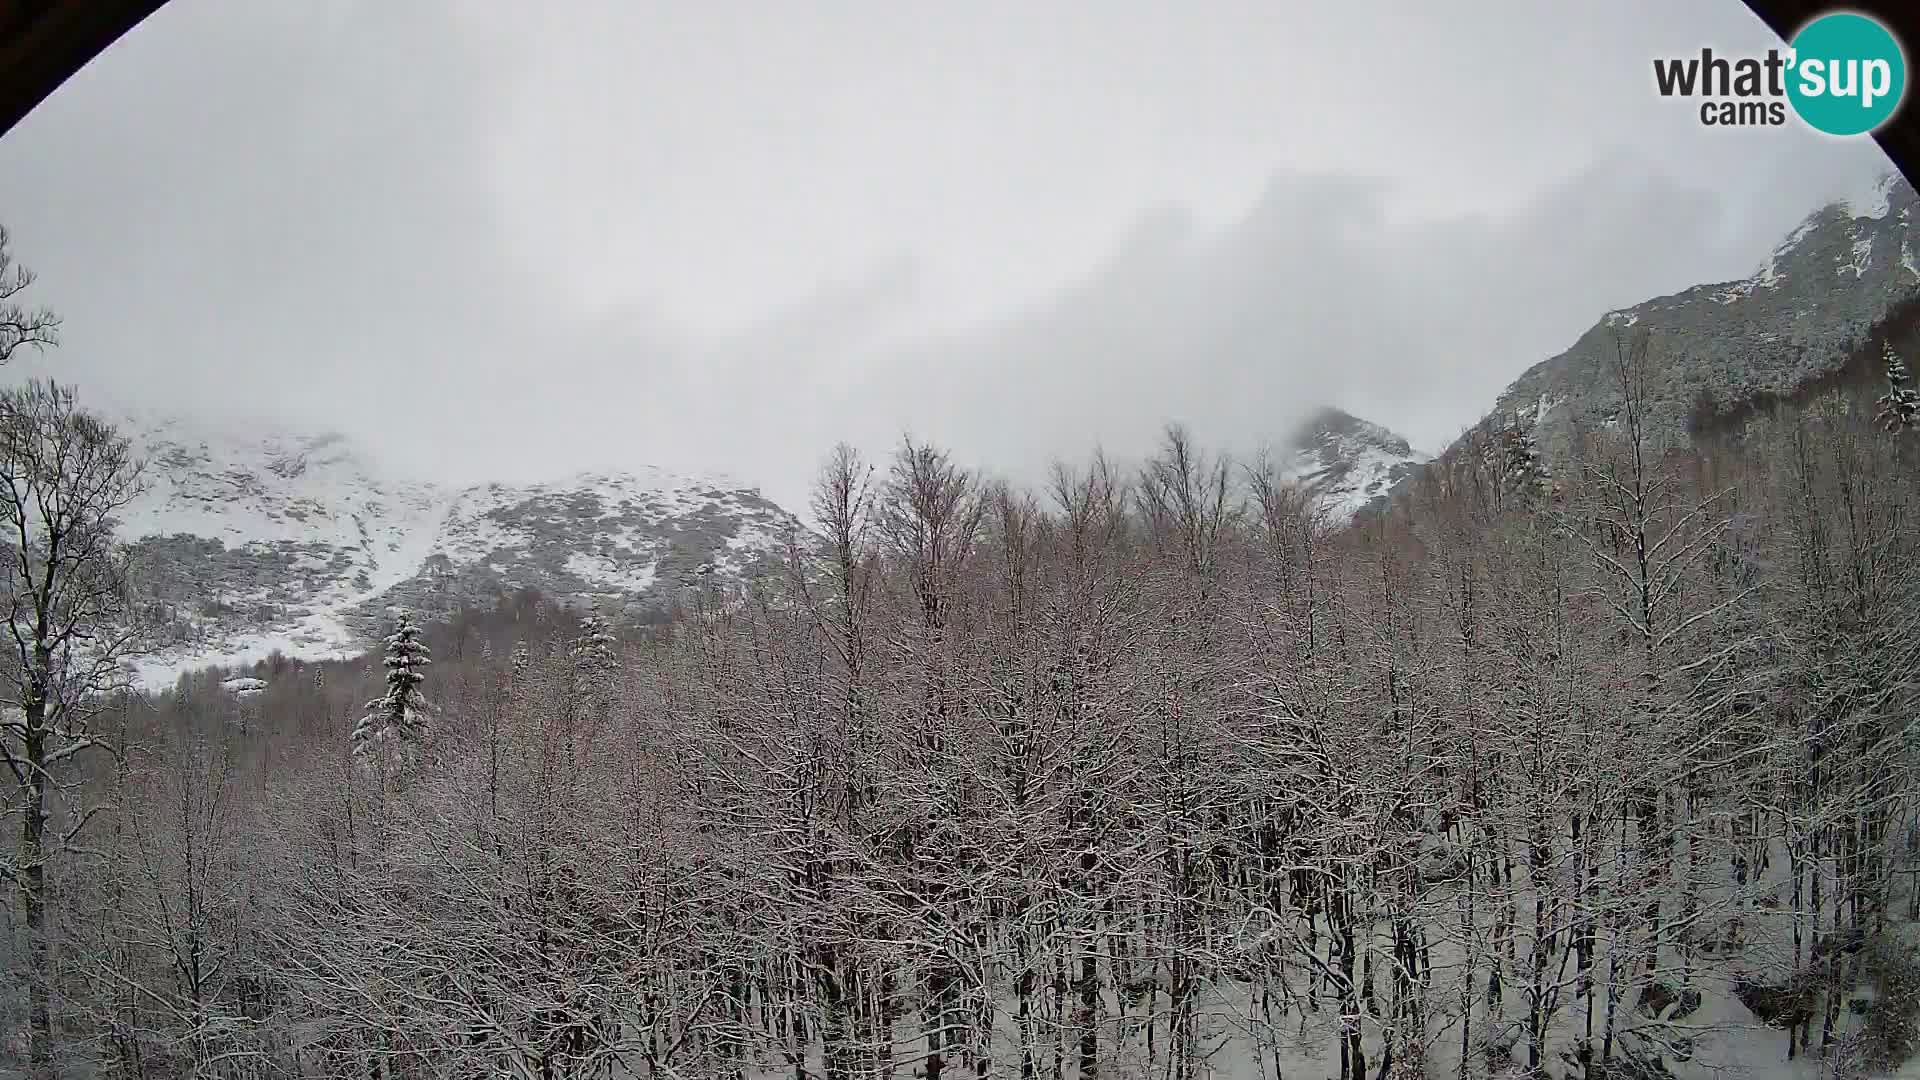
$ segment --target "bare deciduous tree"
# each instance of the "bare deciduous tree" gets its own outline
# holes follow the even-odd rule
[[[100,418],[77,407],[72,389],[36,382],[0,393],[0,523],[6,534],[7,561],[0,582],[8,608],[11,647],[3,669],[10,712],[0,723],[0,751],[19,792],[9,811],[20,816],[20,844],[6,868],[18,884],[31,957],[30,1016],[33,1068],[44,1075],[51,1070],[50,961],[46,909],[47,859],[73,848],[95,810],[70,808],[66,821],[51,831],[50,803],[73,759],[109,745],[91,726],[112,692],[127,685],[122,662],[138,642],[128,584],[128,562],[114,537],[115,515],[141,491],[140,467],[125,440]]]
[[[31,270],[15,261],[9,249],[9,235],[4,227],[0,227],[0,364],[5,364],[17,350],[24,348],[44,349],[58,343],[59,317],[46,307],[27,307],[19,298],[37,280]]]

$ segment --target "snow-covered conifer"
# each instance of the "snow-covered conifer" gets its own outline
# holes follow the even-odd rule
[[[617,649],[617,639],[600,615],[590,614],[583,618],[580,633],[569,645],[573,684],[573,700],[583,712],[583,717],[593,720],[603,720],[613,696],[613,677],[620,667]]]
[[[425,676],[423,669],[431,662],[429,649],[421,639],[421,632],[408,615],[403,612],[397,620],[394,632],[387,638],[384,664],[387,670],[385,694],[369,704],[353,733],[355,753],[363,754],[380,744],[398,743],[402,749],[410,751],[424,742],[427,732],[427,702],[420,688]]]
[[[1506,481],[1512,489],[1528,498],[1549,495],[1551,487],[1550,475],[1538,445],[1532,425],[1520,421],[1506,431],[1504,441],[1504,474]]]
[[[582,668],[603,672],[614,670],[619,667],[617,652],[617,640],[602,617],[596,614],[589,614],[582,619],[581,632],[572,645],[572,651],[576,664]]]
[[[1876,422],[1891,432],[1897,433],[1920,426],[1920,394],[1912,386],[1909,372],[1891,344],[1883,344],[1883,353],[1886,376],[1891,389],[1877,400]]]

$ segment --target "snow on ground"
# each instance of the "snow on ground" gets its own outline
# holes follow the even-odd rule
[[[1339,1075],[1338,1009],[1323,1001],[1317,1012],[1275,1009],[1265,1016],[1257,994],[1238,984],[1203,988],[1194,1007],[1199,1033],[1194,1076],[1210,1080],[1319,1080]],[[1731,996],[1707,994],[1698,1010],[1674,1028],[1693,1040],[1693,1060],[1661,1055],[1672,1080],[1823,1080],[1834,1075],[1834,1060],[1814,1052],[1787,1059],[1785,1031],[1761,1025]],[[1155,1024],[1158,1059],[1148,1051],[1138,1007],[1122,1022],[1120,1001],[1105,992],[1098,1062],[1100,1077],[1143,1079],[1169,1076],[1164,997]],[[1429,1001],[1431,1043],[1410,1075],[1448,1078],[1460,1075],[1462,1033],[1457,1003],[1438,995]],[[996,1007],[989,1076],[1020,1076],[1019,1034],[1012,1001],[1001,1000]],[[883,1073],[902,1080],[920,1075],[925,1038],[912,1018],[893,1028],[894,1066]],[[1519,1041],[1525,1015],[1515,1010],[1492,1022],[1480,1004],[1468,1033],[1475,1046],[1469,1060],[1470,1076],[1490,1075],[1479,1044],[1489,1030],[1500,1030]],[[1547,1066],[1549,1076],[1578,1077],[1578,1069],[1571,1064],[1573,1015],[1562,1013]],[[790,1065],[769,1063],[746,1074],[759,1080],[782,1080],[795,1074]],[[1381,1071],[1383,1048],[1371,1031],[1365,1045],[1369,1077]],[[805,1050],[810,1071],[818,1076],[824,1063],[817,1040]],[[1081,1080],[1071,1041],[1060,1076]],[[1920,1080],[1920,1057],[1896,1072],[1895,1080]],[[1524,1049],[1518,1064],[1494,1076],[1523,1076]],[[1046,1053],[1049,1034],[1036,1040]]]
[[[1697,1008],[1652,1014],[1631,990],[1618,1003],[1615,1027],[1619,1048],[1662,1063],[1637,1074],[1618,1064],[1612,1075],[1698,1080],[1825,1080],[1845,1058],[1845,1043],[1864,1023],[1860,1011],[1842,1006],[1828,1045],[1817,1022],[1812,1029],[1815,1046],[1789,1059],[1787,1030],[1762,1023],[1731,990],[1745,972],[1780,981],[1793,964],[1789,939],[1795,916],[1783,909],[1752,907],[1724,895],[1702,908],[1710,923],[1738,912],[1747,933],[1737,953],[1694,952],[1684,964],[1669,954],[1662,979],[1699,991]],[[1369,1075],[1459,1077],[1464,1054],[1471,1076],[1524,1077],[1528,996],[1523,981],[1509,983],[1503,1002],[1492,1004],[1486,992],[1486,957],[1495,940],[1485,923],[1476,929],[1445,919],[1468,909],[1456,904],[1455,885],[1439,885],[1428,910],[1431,954],[1421,995],[1426,1041],[1419,1066],[1382,1072],[1384,1046],[1378,1014],[1370,1013],[1361,1025]],[[1201,1056],[1192,1074],[1205,1080],[1312,1080],[1339,1075],[1339,1009],[1321,981],[1317,1003],[1303,1010],[1297,1003],[1314,978],[1301,978],[1298,940],[1281,951],[1296,976],[1290,991],[1277,979],[1264,998],[1257,984],[1234,980],[1202,983],[1193,1007]],[[1110,981],[1102,981],[1098,1061],[1101,1078],[1167,1077],[1167,985],[1163,968],[1147,977],[1158,993],[1149,1037],[1146,1003],[1120,1001]],[[1589,1003],[1571,981],[1565,981],[1544,1027],[1543,1076],[1580,1077],[1576,1048],[1587,1027]],[[995,998],[989,1076],[1020,1076],[1015,1003],[1003,993]],[[892,1029],[894,1067],[882,1074],[905,1079],[917,1074],[926,1043],[917,1016],[908,1016]],[[1780,896],[1791,872],[1784,851],[1777,845],[1761,891]],[[1515,1051],[1516,1066],[1489,1070],[1486,1052],[1490,1044]],[[1066,1033],[1062,1077],[1080,1080],[1071,1032]],[[795,1075],[790,1063],[768,1064],[747,1074],[765,1080]],[[1391,947],[1391,930],[1382,924],[1367,949],[1376,961]],[[1730,868],[1723,864],[1696,867],[1700,882],[1726,882]],[[1210,939],[1212,954],[1227,957],[1248,942]],[[1610,941],[1601,941],[1594,956],[1597,971],[1611,970]],[[1593,999],[1593,1020],[1605,1028],[1605,986]],[[1896,1072],[1897,1080],[1920,1080],[1920,1057]],[[1845,1001],[1872,996],[1857,982],[1843,992]],[[1895,929],[1911,948],[1919,930],[1907,923]],[[1390,1004],[1386,965],[1381,965],[1380,1005]],[[806,1048],[809,1065],[818,1071],[820,1044]],[[1532,901],[1523,887],[1514,910],[1527,911]],[[1533,940],[1522,930],[1518,939],[1523,957]],[[1325,964],[1324,937],[1310,947]],[[1904,911],[1903,888],[1889,907]],[[1638,942],[1621,945],[1638,959]],[[1468,947],[1480,955],[1469,965]],[[1573,975],[1561,968],[1555,980]]]

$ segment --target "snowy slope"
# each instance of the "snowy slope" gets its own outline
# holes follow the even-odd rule
[[[1413,450],[1404,438],[1385,428],[1334,408],[1323,408],[1311,416],[1295,432],[1282,468],[1284,478],[1314,494],[1332,522],[1348,522],[1361,510],[1385,498],[1397,483],[1430,458]]]
[[[1563,456],[1576,423],[1607,423],[1620,409],[1620,391],[1611,367],[1626,327],[1648,331],[1658,347],[1649,382],[1648,434],[1660,445],[1684,445],[1690,437],[1689,418],[1703,407],[1729,413],[1754,394],[1786,394],[1837,369],[1859,338],[1898,305],[1920,294],[1920,256],[1912,230],[1920,197],[1906,180],[1887,172],[1848,195],[1815,209],[1784,237],[1754,273],[1737,281],[1704,284],[1606,314],[1564,352],[1527,369],[1501,395],[1488,416],[1506,422],[1545,401],[1553,406],[1537,430],[1541,446],[1553,457]]]
[[[652,469],[583,473],[541,485],[448,487],[396,479],[362,456],[343,437],[221,430],[175,417],[131,413],[113,416],[146,461],[150,490],[122,515],[121,531],[142,561],[145,586],[171,617],[169,644],[138,667],[146,686],[167,686],[182,671],[210,664],[244,665],[276,651],[303,658],[357,654],[393,606],[428,614],[519,586],[616,609],[656,601],[709,565],[720,580],[739,580],[781,549],[794,519],[753,490],[719,477],[680,477]]]

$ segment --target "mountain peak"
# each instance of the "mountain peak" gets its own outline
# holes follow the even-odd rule
[[[1294,448],[1318,450],[1328,445],[1349,444],[1374,448],[1403,457],[1415,456],[1411,446],[1403,437],[1385,427],[1360,418],[1337,407],[1323,406],[1312,413],[1297,427],[1293,440]]]
[[[1310,414],[1294,428],[1284,469],[1285,478],[1314,495],[1332,518],[1345,521],[1381,498],[1428,458],[1415,452],[1405,438],[1386,428],[1333,406],[1323,406]]]
[[[1904,212],[1914,200],[1914,190],[1897,171],[1889,169],[1877,174],[1871,182],[1831,203],[1829,207],[1837,207],[1851,219],[1881,220],[1896,210],[1896,201],[1904,194],[1904,205],[1897,208]]]

